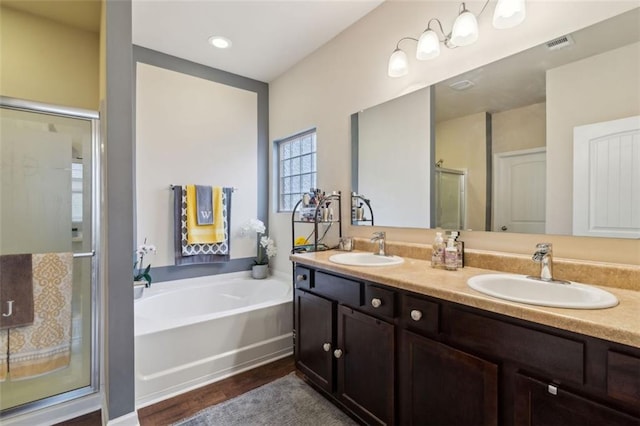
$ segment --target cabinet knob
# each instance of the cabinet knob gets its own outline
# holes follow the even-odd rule
[[[415,321],[419,321],[422,317],[422,312],[418,310],[412,310],[410,314],[411,318]]]
[[[329,343],[324,343],[323,345],[323,349],[325,352],[329,352],[331,349],[331,344]]]
[[[343,351],[340,349],[335,349],[333,353],[335,358],[341,358],[343,354]]]
[[[382,304],[382,303],[381,299],[377,298],[373,298],[371,301],[371,305],[375,308],[379,308]]]
[[[296,276],[296,281],[298,282],[305,281],[307,278],[307,276],[303,274],[300,274]]]

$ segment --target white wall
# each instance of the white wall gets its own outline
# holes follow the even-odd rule
[[[155,266],[173,265],[173,195],[169,185],[201,184],[239,188],[233,195],[231,223],[231,258],[253,257],[256,251],[256,239],[239,238],[237,231],[247,220],[256,217],[257,207],[257,94],[252,92],[142,63],[137,63],[136,110],[136,185],[137,241],[140,245],[145,238],[159,250],[149,261]]]
[[[327,191],[340,190],[345,194],[350,193],[350,114],[456,75],[637,7],[637,1],[527,1],[527,20],[517,28],[497,31],[491,27],[491,16],[496,2],[490,2],[483,16],[479,19],[480,35],[478,42],[470,46],[444,51],[436,60],[417,63],[410,54],[410,74],[402,78],[391,79],[386,76],[388,58],[400,38],[406,36],[418,37],[431,17],[439,17],[448,30],[458,10],[458,3],[451,1],[387,1],[349,28],[275,80],[270,85],[270,141],[315,126],[318,137],[318,186]],[[557,256],[640,264],[640,242],[580,237],[544,236],[545,240],[555,243],[554,249]],[[541,236],[520,234],[508,235],[493,233],[476,232],[462,234],[467,247],[530,254]],[[270,229],[280,243],[280,253],[287,253],[290,242],[290,215],[277,213],[270,207]],[[434,231],[403,228],[387,228],[388,239],[415,242],[432,242]],[[343,235],[370,236],[373,229],[369,227],[354,227],[349,225],[349,208],[343,210]],[[288,256],[277,255],[276,268],[285,271],[291,270]],[[466,6],[477,13],[484,1],[470,1]],[[416,46],[404,41],[402,46],[409,50]]]

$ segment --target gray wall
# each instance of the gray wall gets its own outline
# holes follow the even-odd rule
[[[133,61],[131,0],[108,0],[106,4],[106,101],[103,107],[103,129],[106,134],[103,171],[105,190],[103,257],[105,284],[105,385],[107,418],[111,420],[135,412],[135,369],[133,295],[131,284],[134,234],[134,139],[134,86],[135,70]],[[268,84],[224,72],[146,49],[135,47],[136,60],[196,76],[258,93],[258,217],[266,223],[268,218]],[[199,268],[172,270],[168,267],[166,279],[182,278],[182,274],[212,274],[210,270]]]
[[[131,0],[108,0],[106,4],[106,99],[102,109],[106,139],[104,143],[103,167],[105,205],[103,209],[103,225],[105,229],[102,257],[104,267],[106,308],[105,341],[105,383],[107,419],[111,420],[135,411],[134,376],[134,328],[132,283],[133,207],[133,118],[132,63]]]

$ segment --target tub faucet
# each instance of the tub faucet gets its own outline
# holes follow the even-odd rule
[[[378,249],[373,253],[376,255],[386,256],[385,247],[386,232],[374,232],[373,236],[370,241],[373,242],[378,242]]]
[[[529,276],[528,278],[531,278],[547,282],[551,282],[563,284],[569,284],[568,281],[553,279],[553,252],[551,243],[538,243],[536,246],[536,250],[532,257],[533,261],[540,263],[541,267],[540,277]]]

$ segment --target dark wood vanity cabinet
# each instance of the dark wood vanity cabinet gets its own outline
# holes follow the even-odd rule
[[[296,287],[296,359],[298,367],[313,382],[367,424],[440,425],[603,425],[640,426],[640,349],[606,341],[470,307],[369,282],[361,282],[310,268]]]
[[[379,295],[375,289],[366,289],[365,283],[317,271],[312,271],[297,267],[297,277],[304,275],[309,278],[296,280],[295,297],[295,350],[297,367],[314,384],[367,424],[395,424],[395,325],[383,319],[385,314],[393,311],[394,299]],[[377,300],[368,308],[363,305],[372,290]],[[376,317],[364,312],[374,310],[382,307],[382,315]]]
[[[295,294],[296,300],[295,320],[296,334],[296,361],[299,369],[321,388],[330,393],[334,388],[333,369],[333,348],[335,344],[333,325],[333,319],[335,315],[335,303],[331,301],[304,291],[296,290]]]
[[[395,330],[394,325],[357,311],[341,304],[338,309],[338,348],[341,352],[341,356],[337,357],[337,394],[340,401],[360,417],[369,423],[378,424],[394,424],[394,390],[395,382],[394,365],[395,341],[394,336]]]
[[[425,337],[403,330],[401,334],[400,359],[399,367],[400,377],[400,423],[404,425],[428,426],[455,425],[498,425],[498,365]]]
[[[592,426],[612,425],[627,426],[640,426],[640,419],[629,415],[593,400],[577,394],[548,382],[536,379],[523,374],[516,374],[515,381],[516,385],[515,396],[514,424],[525,426],[569,425]]]

